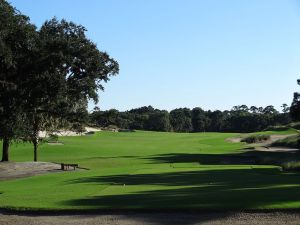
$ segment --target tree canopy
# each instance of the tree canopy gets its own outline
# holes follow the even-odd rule
[[[210,110],[206,111],[198,107],[193,108],[192,110],[188,108],[180,108],[169,111],[155,109],[151,106],[146,106],[123,112],[113,109],[105,111],[97,110],[92,112],[89,116],[89,124],[102,127],[108,127],[109,125],[113,125],[123,129],[153,130],[160,131],[191,132],[251,132],[260,131],[272,126],[288,124],[291,120],[288,109],[284,108],[282,112],[278,112],[273,106],[261,107],[257,107],[253,106],[249,107],[244,105],[240,106],[235,106],[230,110],[221,111],[219,110],[212,111]]]
[[[39,139],[39,131],[54,129],[63,126],[76,127],[87,120],[87,104],[90,99],[98,103],[98,91],[104,89],[103,82],[107,82],[110,76],[118,74],[119,68],[118,62],[112,58],[105,52],[100,51],[94,43],[85,36],[86,30],[84,26],[63,20],[59,21],[55,18],[45,22],[39,30],[29,22],[29,18],[23,15],[3,0],[0,0],[0,83],[0,137],[3,141],[3,160],[8,161],[9,142],[14,139],[30,140],[34,146],[34,160],[37,161],[37,151]]]
[[[22,14],[11,6],[5,0],[0,0],[0,88],[0,137],[3,141],[3,148],[2,161],[8,161],[8,151],[11,140],[22,136],[24,116],[22,108],[25,102],[22,98],[23,91],[22,88],[23,82],[27,77],[29,72],[29,63],[30,65],[29,57],[32,51],[36,33],[35,30],[35,26],[30,23],[29,18]]]

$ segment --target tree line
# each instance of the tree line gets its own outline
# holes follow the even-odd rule
[[[97,90],[103,90],[103,82],[107,82],[110,76],[118,74],[119,68],[118,62],[112,58],[105,52],[98,50],[97,45],[86,37],[86,28],[69,21],[54,18],[44,22],[39,29],[31,23],[29,17],[21,13],[4,0],[0,0],[0,138],[3,144],[2,161],[9,161],[9,146],[13,140],[32,142],[34,150],[34,161],[37,161],[37,156],[39,141],[39,131],[49,131],[61,128],[66,128],[70,129],[78,127],[88,117],[87,108],[87,102],[91,99],[96,103],[98,99]]]
[[[219,110],[212,111],[210,110],[206,111],[198,107],[192,109],[186,108],[179,108],[169,111],[156,109],[151,106],[146,106],[123,112],[113,109],[102,111],[97,108],[89,114],[89,123],[96,126],[103,127],[107,127],[112,125],[122,129],[131,129],[155,131],[193,132],[254,132],[263,130],[271,126],[283,125],[291,122],[291,118],[289,112],[289,108],[287,104],[283,104],[281,113],[272,106],[262,107],[257,107],[253,106],[249,107],[245,105],[235,106],[230,110],[221,111]]]

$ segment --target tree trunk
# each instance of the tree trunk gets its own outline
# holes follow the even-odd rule
[[[38,146],[38,139],[37,139],[33,142],[34,146],[34,162],[37,162],[37,158]]]
[[[9,161],[9,139],[7,138],[3,138],[3,148],[2,159],[3,163],[5,161]]]
[[[39,137],[39,119],[37,115],[34,119],[33,134],[32,138],[32,142],[34,146],[34,162],[37,162],[38,154]]]

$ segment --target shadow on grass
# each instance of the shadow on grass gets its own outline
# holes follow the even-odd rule
[[[126,209],[138,209],[142,208],[151,209],[234,209],[253,209],[263,207],[275,207],[280,208],[281,204],[291,204],[296,202],[300,202],[300,178],[299,174],[289,173],[282,173],[274,168],[267,168],[263,169],[235,169],[195,171],[153,174],[120,175],[112,176],[101,176],[78,179],[71,182],[76,183],[91,183],[95,185],[109,184],[112,192],[110,195],[95,196],[90,198],[76,199],[62,203],[65,205],[93,208]],[[128,192],[132,186],[134,192]],[[114,194],[117,188],[117,193],[125,193],[123,194]],[[136,192],[137,189],[142,191]]]
[[[243,149],[240,153],[226,154],[193,154],[185,153],[165,154],[153,156],[144,158],[150,160],[151,163],[197,163],[205,165],[218,165],[222,164],[239,165],[256,165],[254,164],[263,165],[280,165],[284,162],[300,160],[300,154],[297,152],[277,152],[257,151],[253,150],[253,151],[247,149]]]
[[[171,210],[187,210],[191,209],[204,210],[239,210],[271,208],[294,208],[300,206],[300,173],[282,173],[279,168],[237,167],[236,168],[220,166],[219,170],[217,166],[213,168],[209,167],[202,169],[192,168],[188,171],[177,171],[165,173],[141,174],[124,174],[109,176],[98,176],[82,178],[70,181],[69,184],[83,183],[94,185],[110,185],[106,188],[104,193],[95,196],[61,202],[59,203],[68,206],[89,209],[142,209],[160,211]],[[215,165],[223,164],[225,158],[230,162],[225,164],[246,164],[253,165],[253,162],[244,163],[243,158],[248,159],[255,160],[256,163],[262,162],[268,158],[273,160],[272,164],[276,164],[283,160],[289,160],[292,158],[299,157],[299,154],[280,152],[241,151],[241,153],[235,154],[225,154],[221,155],[213,154],[168,154],[160,155],[144,158],[150,161],[150,163],[195,163]],[[176,224],[191,224],[200,223],[214,219],[211,217],[204,217],[193,217],[182,221]],[[160,224],[174,224],[174,220],[166,221],[160,223],[156,220],[152,221],[150,217],[145,218],[141,216],[140,221],[153,222]],[[215,219],[229,216],[231,212],[217,214]]]

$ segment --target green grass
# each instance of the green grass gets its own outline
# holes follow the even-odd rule
[[[50,145],[44,144],[40,147],[39,156],[40,161],[77,163],[82,167],[91,169],[73,172],[56,173],[15,180],[0,182],[0,207],[19,209],[135,209],[143,208],[152,209],[194,208],[199,209],[254,209],[287,208],[300,208],[300,173],[282,173],[279,166],[269,165],[254,165],[250,162],[241,160],[242,157],[258,157],[257,153],[246,149],[246,143],[232,143],[225,140],[238,134],[218,133],[199,133],[187,134],[152,132],[119,133],[107,132],[100,132],[93,135],[78,137],[66,137],[60,138],[64,145]],[[14,144],[11,150],[11,159],[15,161],[32,161],[32,146],[28,144]],[[221,163],[234,155],[235,159],[229,164]],[[288,131],[271,132],[276,134],[285,133]],[[279,159],[285,156],[276,154]],[[266,157],[273,157],[269,153]]]

